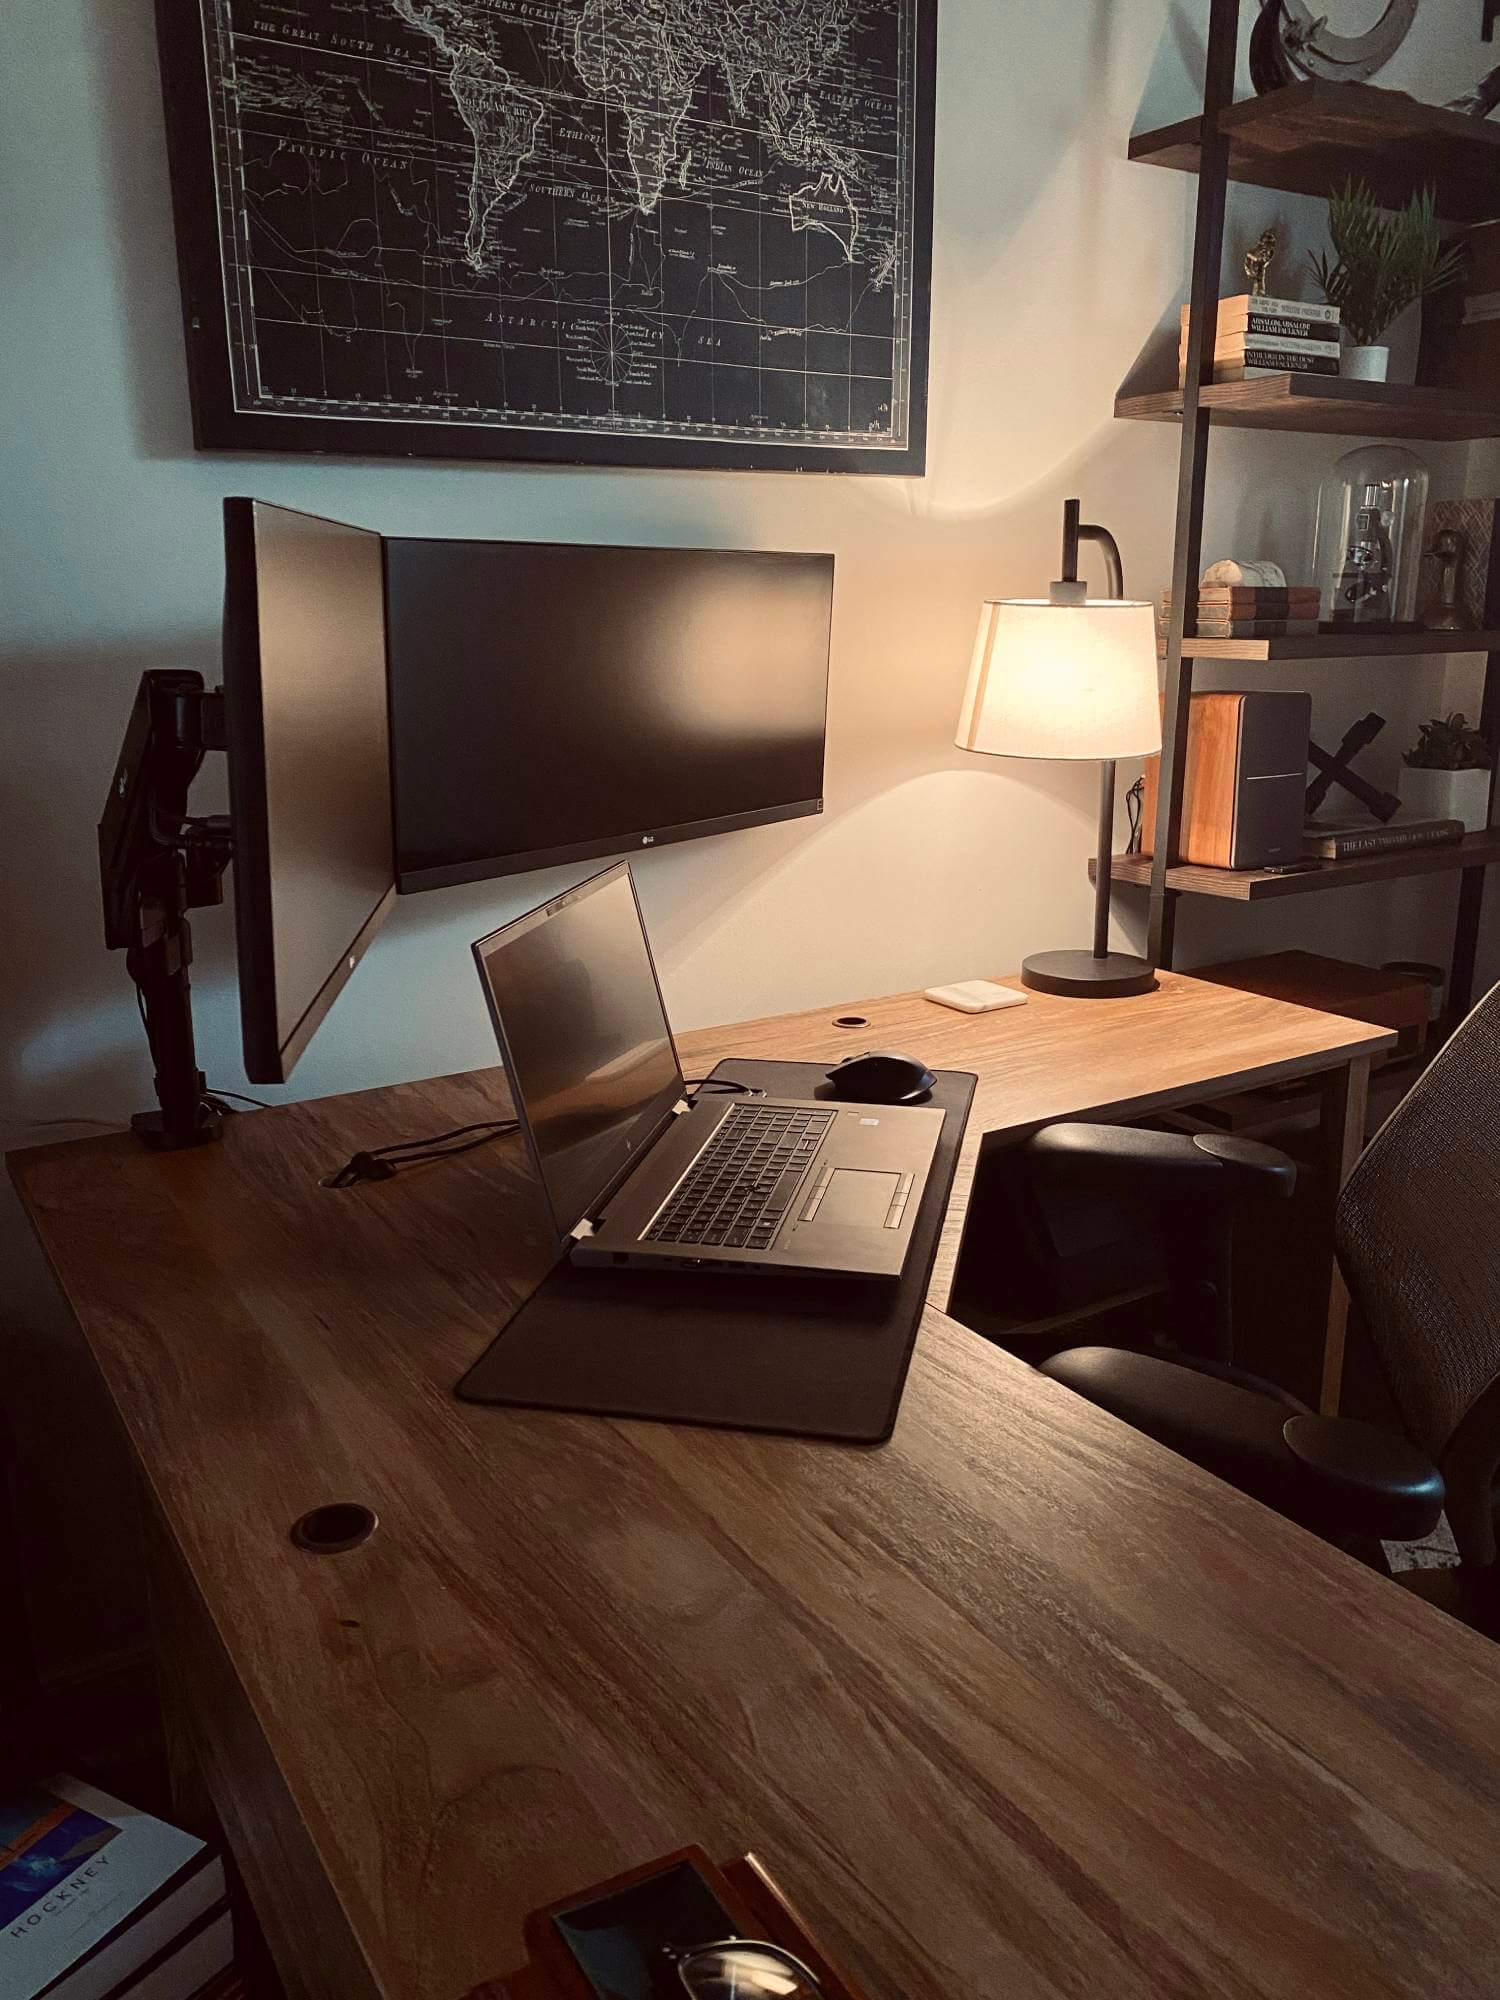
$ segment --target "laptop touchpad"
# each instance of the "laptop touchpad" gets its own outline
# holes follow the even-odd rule
[[[839,1168],[834,1173],[818,1207],[816,1220],[820,1224],[878,1228],[882,1226],[896,1194],[900,1176],[894,1173]]]

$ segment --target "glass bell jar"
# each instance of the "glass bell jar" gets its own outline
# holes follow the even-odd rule
[[[1326,627],[1386,633],[1415,624],[1423,523],[1429,487],[1428,468],[1414,452],[1394,445],[1362,446],[1338,459],[1323,482],[1319,495],[1315,539],[1314,576],[1322,595],[1322,616]]]

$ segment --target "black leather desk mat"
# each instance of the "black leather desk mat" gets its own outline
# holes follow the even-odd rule
[[[946,1114],[903,1275],[897,1282],[842,1278],[585,1270],[563,1260],[512,1318],[456,1390],[467,1401],[791,1433],[860,1442],[882,1442],[894,1425],[933,1267],[976,1078],[969,1074],[943,1071],[928,1101]],[[823,1066],[738,1059],[721,1063],[713,1073],[784,1097],[828,1097]]]

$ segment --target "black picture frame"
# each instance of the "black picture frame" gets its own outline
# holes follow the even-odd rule
[[[925,473],[938,0],[900,0],[910,11],[913,58],[907,423],[901,444],[822,443],[814,433],[763,441],[691,435],[645,435],[606,428],[530,429],[521,424],[308,415],[242,407],[236,399],[227,293],[234,274],[224,266],[220,235],[216,145],[210,106],[206,43],[221,0],[155,0],[195,448],[202,451],[465,460],[642,468],[841,472],[912,477]]]

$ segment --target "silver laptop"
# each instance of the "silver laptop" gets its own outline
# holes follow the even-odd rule
[[[700,1092],[692,1098],[685,1086],[628,865],[621,863],[477,942],[473,946],[519,1118],[558,1231],[578,1264],[899,1277],[944,1120],[941,1110]]]

